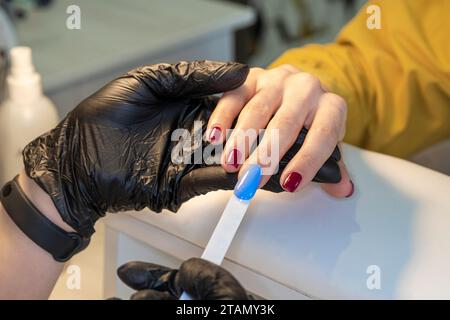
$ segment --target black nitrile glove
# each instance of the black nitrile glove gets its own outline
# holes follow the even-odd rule
[[[192,62],[180,62],[176,64],[156,64],[135,69],[111,82],[78,105],[56,128],[32,141],[23,151],[26,174],[50,195],[63,220],[84,237],[90,237],[94,231],[94,222],[108,212],[117,212],[127,210],[141,210],[146,207],[156,212],[166,209],[177,211],[181,204],[194,196],[214,190],[234,188],[238,174],[228,174],[218,165],[188,163],[174,164],[171,159],[171,152],[178,143],[170,138],[174,129],[185,128],[192,134],[195,120],[203,121],[203,132],[217,99],[210,95],[235,89],[244,82],[249,71],[247,66],[237,63],[227,63],[207,61]],[[320,180],[334,172],[340,177],[336,162],[339,157],[338,151],[330,158],[325,166],[316,176],[316,180]],[[280,163],[281,170],[296,153],[303,142],[304,134],[300,134],[298,141]],[[276,192],[284,191],[279,185],[279,175],[275,175],[264,188]]]
[[[193,300],[245,300],[250,299],[246,291],[236,279],[227,271],[219,266],[205,260],[198,258],[191,258],[183,263],[178,270],[150,263],[142,262],[130,262],[123,265],[117,271],[120,279],[128,286],[138,291],[130,297],[133,300],[170,300],[179,299],[181,293],[186,292]]]

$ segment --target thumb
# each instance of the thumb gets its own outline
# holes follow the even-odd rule
[[[327,183],[321,185],[322,189],[326,192],[331,196],[338,198],[347,198],[353,195],[354,189],[354,185],[352,181],[346,166],[342,157],[336,164],[339,168],[341,179],[338,183],[331,184]],[[342,148],[338,145],[339,149]],[[341,153],[342,155],[342,150]]]
[[[238,173],[228,173],[219,165],[214,165],[193,170],[183,177],[180,184],[180,199],[182,203],[196,196],[205,194],[211,191],[222,190],[232,190],[237,182],[238,178]]]
[[[232,90],[243,84],[246,79],[249,69],[247,65],[234,62],[221,62],[204,60],[202,61],[191,61],[193,62],[182,61],[175,64],[168,64],[164,63],[145,66],[130,71],[127,75],[135,78],[145,84],[151,90],[155,97],[160,99],[169,98],[179,98],[185,96],[194,97],[198,97],[210,95]]]
[[[348,173],[343,162],[340,162],[339,165],[341,172],[342,177],[341,181],[337,183],[331,184],[326,183],[321,185],[322,189],[331,196],[337,198],[348,198],[352,196],[354,192],[354,184],[350,178]]]

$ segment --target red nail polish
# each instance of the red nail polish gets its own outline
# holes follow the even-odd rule
[[[214,143],[220,140],[221,135],[221,131],[220,127],[216,126],[215,126],[211,129],[210,133],[209,138],[210,143]]]
[[[283,189],[284,189],[289,192],[293,192],[296,190],[300,183],[302,179],[302,177],[300,173],[296,172],[291,172],[284,181],[282,185]]]
[[[240,163],[241,153],[238,149],[234,148],[236,149],[232,149],[231,152],[229,152],[226,163],[237,169]]]
[[[351,197],[353,195],[354,191],[354,185],[352,181],[350,179],[351,186],[351,190],[347,196],[345,197],[347,198]]]

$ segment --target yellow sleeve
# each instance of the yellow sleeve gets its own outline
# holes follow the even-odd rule
[[[327,89],[345,98],[348,105],[348,117],[345,141],[369,149],[402,157],[407,157],[420,150],[450,136],[450,42],[448,36],[450,32],[450,19],[446,18],[450,10],[450,0],[378,0],[367,3],[353,20],[344,27],[334,43],[325,45],[311,45],[289,50],[276,60],[271,67],[283,64],[291,64],[318,77]],[[373,18],[373,11],[366,11],[370,5],[379,6],[381,29],[368,29],[367,24],[368,19]]]

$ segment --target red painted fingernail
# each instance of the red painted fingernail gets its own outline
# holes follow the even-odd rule
[[[353,195],[354,191],[354,184],[350,179],[351,186],[351,190],[347,196],[345,197],[347,198],[351,197]]]
[[[227,159],[227,163],[237,169],[240,163],[241,153],[238,149],[232,149],[231,152],[229,152]]]
[[[221,131],[220,127],[216,126],[215,126],[211,129],[209,137],[209,141],[210,143],[214,143],[220,140],[221,135]]]
[[[289,192],[293,192],[296,190],[300,183],[302,179],[302,175],[300,173],[296,172],[291,172],[284,181],[282,185],[283,189],[284,189]]]

